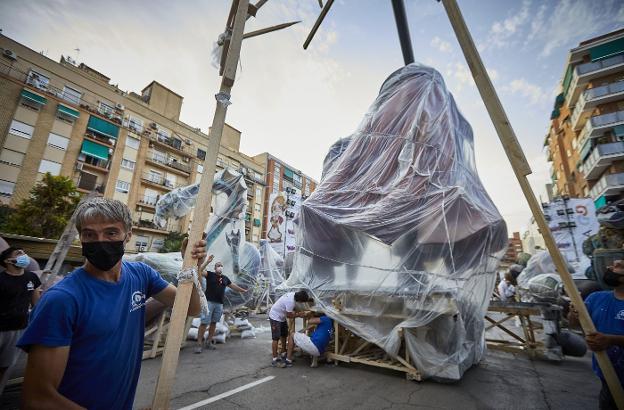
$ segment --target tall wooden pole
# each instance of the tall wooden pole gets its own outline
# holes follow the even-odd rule
[[[220,91],[216,96],[217,102],[209,137],[208,147],[199,191],[188,243],[193,244],[200,241],[209,217],[213,182],[216,166],[216,162],[219,149],[232,87],[234,83],[248,10],[249,0],[238,0],[229,47],[223,51],[227,54]],[[172,314],[160,371],[152,404],[152,409],[157,410],[169,408],[170,396],[173,385],[182,341],[185,336],[184,331],[191,295],[194,290],[192,282],[179,284]],[[192,246],[188,246],[184,256],[183,269],[192,268],[196,265],[191,256]]]
[[[572,278],[543,215],[541,207],[530,186],[527,177],[532,172],[494,88],[466,25],[456,0],[442,0],[445,9],[482,98],[507,155],[536,222],[544,238],[546,246],[565,286],[567,292],[579,314],[580,323],[585,333],[596,332],[595,327]],[[624,392],[612,365],[605,351],[595,352],[597,360],[614,399],[620,409],[624,409]]]
[[[392,0],[392,5],[400,43],[405,65],[409,65],[415,61],[413,51],[410,33],[405,8],[404,0]]]

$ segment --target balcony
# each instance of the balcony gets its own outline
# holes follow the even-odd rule
[[[163,153],[158,152],[153,150],[149,151],[146,160],[160,166],[164,166],[172,168],[176,171],[180,171],[182,173],[186,176],[190,175],[191,171],[191,166],[187,164],[181,162]]]
[[[81,172],[77,180],[74,180],[78,191],[84,193],[89,193],[95,191],[103,194],[105,189],[105,184],[97,184],[97,176],[92,174],[86,173]]]
[[[137,202],[137,206],[139,206],[147,208],[155,209],[156,204],[159,198],[159,196],[151,196],[145,195],[141,197],[140,197]]]
[[[624,67],[624,54],[616,55],[616,56],[593,62],[581,64],[577,65],[574,69],[572,79],[567,93],[568,105],[572,106],[576,105],[577,101],[581,94],[583,86],[593,79],[615,73],[623,69]]]
[[[85,136],[84,134],[85,139],[101,144],[105,144],[111,147],[114,147],[115,145],[116,140],[111,138],[106,138],[90,131],[86,131]]]
[[[578,137],[579,143],[582,146],[587,138],[592,138],[601,136],[606,132],[618,126],[624,125],[624,110],[591,117],[580,132]]]
[[[580,170],[587,180],[592,180],[597,179],[606,168],[617,159],[624,158],[624,142],[613,142],[615,143],[600,144],[595,147],[585,162],[581,165]]]
[[[170,232],[179,232],[180,228],[180,224],[177,222],[168,222],[166,226],[162,228],[154,223],[152,219],[142,219],[138,219],[133,221],[134,230],[143,231],[166,234]]]
[[[141,178],[144,183],[157,187],[162,189],[171,190],[181,185],[176,184],[170,180],[160,176],[149,173],[144,173]]]
[[[614,195],[620,192],[624,191],[624,173],[616,173],[614,174],[607,174],[603,175],[593,187],[590,191],[590,196],[595,199],[601,196],[607,196]]]
[[[91,156],[83,154],[77,158],[77,169],[83,169],[102,172],[105,173],[109,173],[110,161],[107,161]],[[80,159],[82,155],[83,155],[84,155],[84,159]]]
[[[184,156],[189,157],[190,155],[186,150],[185,143],[179,139],[169,137],[159,133],[154,130],[146,130],[142,133],[145,135],[156,145],[173,151],[179,154],[184,154]]]
[[[592,110],[598,105],[624,99],[624,80],[593,88],[588,89],[582,93],[576,105],[571,117],[571,122],[574,129],[581,129],[587,119],[591,114]]]

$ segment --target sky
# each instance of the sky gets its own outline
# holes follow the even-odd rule
[[[289,29],[245,40],[226,122],[242,132],[241,151],[249,155],[268,151],[312,177],[320,180],[322,160],[333,142],[354,132],[386,77],[403,64],[390,0],[337,0],[307,51],[301,47],[320,10],[317,0],[271,0],[247,23],[246,32],[288,21],[302,21]],[[1,0],[0,5],[0,28],[3,34],[57,61],[65,54],[105,74],[123,90],[139,92],[154,79],[185,97],[180,120],[206,131],[211,123],[220,79],[210,57],[217,37],[223,31],[230,1],[219,0],[151,1],[39,0]],[[564,70],[568,51],[583,40],[624,27],[624,3],[617,0],[554,1],[526,0],[457,0],[466,21],[533,172],[529,179],[537,195],[545,199],[544,184],[550,181],[543,146],[550,114]],[[472,79],[442,5],[434,0],[405,0],[416,60],[440,70],[460,109],[474,129],[477,168],[483,184],[507,222],[509,232],[525,229],[531,214]]]

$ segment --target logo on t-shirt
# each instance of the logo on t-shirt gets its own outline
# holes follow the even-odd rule
[[[131,307],[130,312],[132,312],[139,309],[145,305],[146,296],[145,295],[142,291],[136,291],[132,294],[131,299]]]
[[[35,289],[34,284],[32,281],[29,281],[26,285],[27,291],[33,291]]]
[[[616,314],[615,318],[620,320],[624,320],[624,310],[621,310]]]

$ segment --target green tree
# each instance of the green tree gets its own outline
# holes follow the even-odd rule
[[[24,235],[55,239],[60,237],[80,199],[80,195],[71,179],[61,176],[56,176],[46,173],[41,181],[30,190],[30,197],[22,201],[16,208],[6,225],[6,232]]]
[[[16,211],[14,209],[7,205],[0,205],[0,232],[4,232],[6,228],[6,225],[10,219],[11,215]]]
[[[187,234],[182,234],[178,232],[169,232],[165,238],[164,237],[164,242],[162,246],[159,251],[161,253],[176,252],[180,251],[182,243]]]

